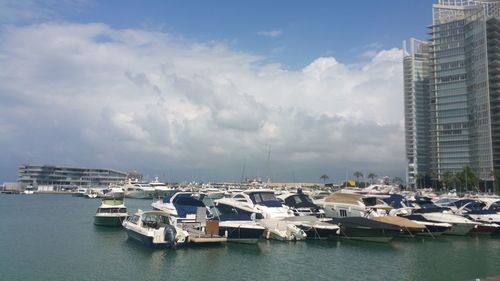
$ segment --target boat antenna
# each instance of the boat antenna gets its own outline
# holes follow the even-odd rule
[[[268,146],[268,150],[267,167],[268,178],[267,180],[269,184],[271,181],[271,170],[270,166],[271,154],[271,148],[272,147]]]
[[[243,167],[242,166],[242,171],[240,183],[243,183],[244,179],[246,164],[246,160],[244,160]]]

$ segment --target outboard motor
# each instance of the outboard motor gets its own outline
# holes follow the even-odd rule
[[[164,240],[168,243],[173,247],[175,244],[176,240],[175,240],[177,232],[175,227],[172,225],[166,225],[164,229]]]

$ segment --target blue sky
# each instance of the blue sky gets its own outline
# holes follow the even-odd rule
[[[213,40],[226,42],[234,48],[266,56],[268,60],[280,63],[291,68],[303,67],[318,56],[333,55],[343,62],[352,63],[363,59],[359,52],[401,47],[401,41],[409,37],[426,38],[426,27],[432,20],[431,7],[435,0],[321,1],[287,1],[283,0],[271,1],[230,1],[226,0],[204,1],[129,1],[109,0],[107,1],[67,1],[68,5],[49,1],[48,8],[54,11],[49,18],[71,22],[88,23],[101,22],[118,29],[143,28],[162,31],[192,40],[205,42]],[[265,36],[261,33],[276,31],[274,36]],[[24,23],[40,22],[40,19],[30,19]]]
[[[199,180],[239,180],[245,162],[247,177],[268,176],[277,181],[320,181],[319,176],[326,173],[335,183],[356,170],[403,178],[405,171],[402,84],[402,40],[412,37],[426,38],[426,26],[431,23],[432,0],[326,1],[92,1],[78,0],[56,1],[0,1],[0,101],[0,147],[6,148],[0,160],[0,181],[16,180],[18,164],[44,164],[112,168],[127,171],[139,170],[149,177],[159,176],[168,181]],[[269,147],[272,151],[271,164],[266,163]]]

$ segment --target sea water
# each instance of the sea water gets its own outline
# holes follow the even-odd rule
[[[10,281],[23,280],[130,280],[136,281],[145,280],[323,280],[472,280],[476,278],[500,275],[500,236],[480,236],[425,238],[398,238],[389,243],[375,243],[338,239],[323,241],[280,242],[263,240],[255,245],[229,243],[218,245],[199,245],[177,250],[152,250],[133,240],[129,240],[124,230],[120,228],[99,227],[93,225],[93,216],[100,203],[99,199],[87,199],[65,195],[0,195],[0,280]],[[130,214],[138,209],[149,210],[152,200],[125,199]]]

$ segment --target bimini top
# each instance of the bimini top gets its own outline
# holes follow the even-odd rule
[[[395,216],[381,216],[379,217],[374,217],[370,219],[372,219],[381,222],[392,224],[399,226],[403,228],[412,229],[420,229],[422,230],[426,228],[424,224],[419,224],[413,221],[406,218]]]
[[[362,200],[362,196],[358,194],[344,193],[336,192],[326,197],[324,201],[327,202],[340,203],[358,205],[363,205]]]

